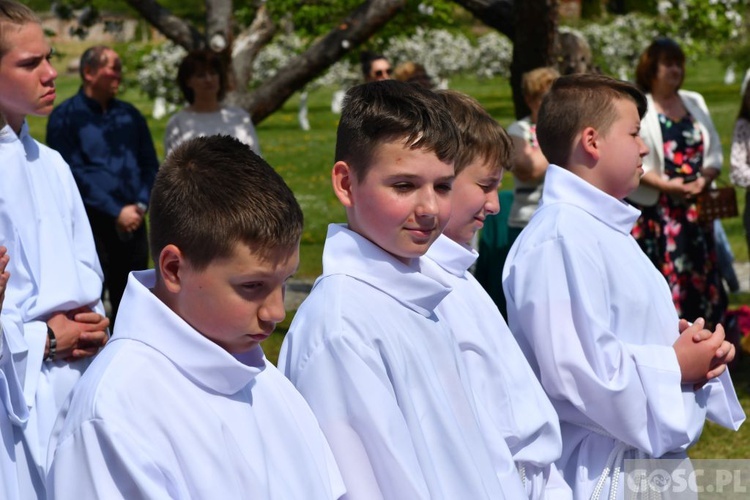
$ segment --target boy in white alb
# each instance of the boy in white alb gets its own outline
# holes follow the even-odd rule
[[[559,465],[576,498],[624,498],[623,458],[684,458],[686,449],[699,438],[706,417],[735,430],[745,418],[725,366],[734,356],[734,347],[725,340],[721,326],[713,333],[703,330],[702,318],[689,327],[677,317],[666,282],[629,234],[640,212],[621,200],[638,186],[642,172],[641,161],[648,151],[639,135],[640,121],[647,107],[644,95],[631,84],[599,75],[569,75],[556,80],[539,113],[537,136],[545,156],[552,162],[546,174],[542,204],[512,248],[503,273],[511,328],[560,416],[564,450]]]
[[[347,92],[337,133],[336,161],[332,173],[333,190],[346,209],[348,225],[330,225],[323,256],[323,273],[296,314],[280,352],[279,365],[309,403],[329,441],[347,486],[348,498],[357,499],[520,499],[525,493],[508,449],[502,464],[486,445],[472,397],[465,388],[465,375],[457,346],[447,326],[435,316],[435,308],[451,290],[445,282],[423,269],[423,255],[441,232],[450,215],[450,192],[454,174],[453,163],[460,141],[449,113],[431,91],[402,82],[382,81],[356,86]]]
[[[88,364],[89,360],[107,340],[108,322],[100,298],[103,278],[90,227],[79,192],[69,168],[60,155],[32,138],[25,119],[27,115],[47,116],[53,109],[57,73],[50,63],[51,51],[39,19],[28,7],[12,0],[0,0],[0,166],[3,172],[0,187],[0,242],[12,257],[7,267],[12,277],[7,286],[2,318],[7,346],[14,359],[15,371],[22,386],[29,414],[26,424],[14,426],[18,495],[4,498],[43,498],[47,443],[60,406]]]
[[[0,451],[0,497],[4,499],[13,499],[20,498],[20,493],[18,487],[14,442],[14,426],[23,426],[28,418],[28,410],[24,398],[22,389],[14,368],[13,359],[9,348],[2,322],[0,320],[0,435],[2,447]],[[9,275],[6,269],[9,259],[5,246],[0,246],[0,312],[1,312]]]
[[[275,171],[245,145],[224,135],[188,140],[170,154],[158,174],[151,196],[150,242],[157,269],[131,273],[112,339],[81,379],[56,424],[49,450],[48,498],[64,499],[93,498],[154,499],[334,499],[344,495],[343,485],[328,445],[310,409],[288,380],[266,360],[259,345],[285,316],[283,300],[285,283],[298,267],[302,212],[289,188]]]
[[[486,442],[493,447],[493,431],[499,432],[499,436],[510,449],[517,464],[530,499],[571,499],[572,493],[553,463],[560,458],[562,447],[558,417],[493,300],[468,270],[478,257],[470,243],[486,218],[499,212],[498,188],[502,178],[503,168],[510,161],[512,144],[508,134],[472,97],[449,90],[438,92],[455,121],[462,136],[462,147],[456,160],[456,178],[453,185],[451,217],[443,233],[425,254],[443,270],[445,279],[454,290],[435,308],[438,316],[449,324],[458,343],[485,433]]]

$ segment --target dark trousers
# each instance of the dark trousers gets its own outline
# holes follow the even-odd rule
[[[133,233],[126,233],[125,237],[119,234],[116,228],[116,219],[95,210],[86,210],[92,228],[97,252],[104,274],[104,288],[108,291],[111,308],[110,319],[114,322],[130,271],[146,269],[148,264],[148,243],[145,222]]]

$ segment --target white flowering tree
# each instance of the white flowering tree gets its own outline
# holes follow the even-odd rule
[[[460,3],[511,39],[520,18],[522,23],[538,24],[539,17],[528,16],[519,18],[516,11],[527,11],[529,6],[541,6],[547,11],[556,11],[557,0],[336,0],[329,2],[299,2],[295,0],[253,0],[242,2],[230,0],[204,0],[205,24],[194,15],[202,10],[199,6],[187,15],[176,15],[157,0],[124,0],[130,7],[176,45],[188,50],[207,47],[222,53],[232,69],[237,89],[227,98],[250,111],[257,123],[284,104],[288,98],[317,79],[354,49],[367,42],[382,29],[392,25],[395,19],[401,19],[400,30],[409,34],[418,26],[448,24],[452,21],[451,2]],[[293,28],[307,44],[303,51],[289,58],[270,76],[257,85],[252,85],[255,59],[264,47],[283,31],[284,20],[293,20]],[[94,0],[58,0],[57,6],[71,5],[79,9],[84,8],[88,14],[79,20],[90,24],[95,18]],[[529,40],[536,40],[528,34],[535,32],[533,25],[518,30],[521,47]],[[183,4],[200,4],[199,0],[184,0]],[[161,0],[173,6],[175,0]],[[382,38],[394,38],[395,31]],[[204,24],[206,29],[197,29],[199,24]],[[520,46],[517,39],[513,51]],[[525,58],[524,63],[533,59]]]

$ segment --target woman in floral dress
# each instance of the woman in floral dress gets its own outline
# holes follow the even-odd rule
[[[642,122],[641,135],[651,151],[643,160],[644,173],[640,187],[628,199],[643,212],[633,230],[633,235],[645,252],[667,279],[678,314],[690,322],[702,316],[712,330],[723,319],[727,300],[719,272],[712,224],[699,223],[696,202],[697,195],[708,188],[720,172],[723,159],[720,140],[701,94],[680,89],[685,74],[685,56],[677,43],[666,37],[654,41],[641,56],[636,72],[637,83],[647,94],[649,108]]]

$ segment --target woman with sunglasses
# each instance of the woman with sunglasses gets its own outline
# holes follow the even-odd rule
[[[384,55],[366,51],[362,52],[360,57],[362,72],[366,82],[385,80],[392,79],[392,68],[388,60]]]

